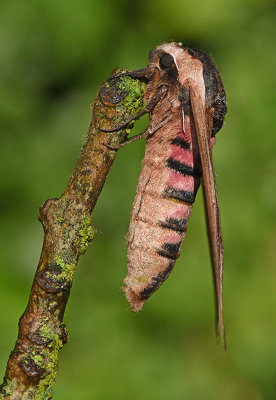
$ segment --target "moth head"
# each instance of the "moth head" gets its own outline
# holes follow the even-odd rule
[[[193,50],[187,47],[183,47],[182,43],[173,42],[161,45],[157,47],[149,53],[149,67],[159,71],[161,81],[171,83],[177,82],[179,89],[180,101],[183,102],[183,107],[189,107],[189,88],[192,84],[197,92],[201,92],[202,96],[205,100],[205,105],[206,109],[213,109],[214,118],[212,134],[214,135],[222,126],[225,114],[227,110],[226,105],[226,98],[224,88],[218,71],[212,58],[204,52],[200,50]]]
[[[176,43],[168,43],[170,44],[165,44],[157,47],[149,52],[149,67],[153,69],[158,70],[160,75],[160,79],[163,83],[167,81],[171,84],[178,81],[178,70],[176,62],[176,58],[177,50]]]

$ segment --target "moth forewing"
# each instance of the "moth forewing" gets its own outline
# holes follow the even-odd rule
[[[222,290],[223,270],[223,243],[217,194],[212,157],[209,142],[211,134],[206,120],[205,101],[193,85],[190,85],[190,94],[192,110],[196,129],[196,133],[202,168],[202,175],[206,216],[209,244],[210,246],[215,290],[216,308],[216,330],[218,334],[218,325],[220,328],[221,335],[224,349],[226,352],[226,343],[223,316]]]

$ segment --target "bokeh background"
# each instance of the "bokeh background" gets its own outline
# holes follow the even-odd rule
[[[69,331],[69,342],[62,351],[54,398],[58,400],[124,400],[128,399],[175,400],[256,400],[276,398],[276,188],[276,146],[275,123],[276,89],[276,8],[274,0],[169,0],[128,1],[100,0],[60,0],[12,1],[2,0],[0,7],[0,52],[1,206],[0,241],[1,245],[0,272],[0,372],[3,376],[8,357],[17,337],[17,321],[24,310],[41,249],[43,233],[37,218],[39,206],[48,198],[59,196],[67,184],[86,135],[91,113],[89,106],[103,81],[115,66],[136,69],[146,66],[148,51],[161,43],[176,40],[190,47],[203,49],[213,56],[221,72],[228,99],[228,111],[224,127],[218,134],[214,155],[225,245],[225,271],[224,300],[228,345],[228,353],[224,357],[221,346],[216,346],[214,330],[213,292],[201,190],[197,197],[181,256],[171,276],[146,304],[139,316],[127,310],[127,304],[120,289],[126,270],[126,246],[124,238],[127,232],[130,212],[144,151],[144,141],[135,143],[120,151],[95,209],[94,221],[98,234],[85,255],[80,260],[65,318]],[[146,117],[136,125],[134,133],[140,132],[149,123]]]

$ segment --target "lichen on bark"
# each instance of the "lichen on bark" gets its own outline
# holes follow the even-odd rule
[[[91,214],[115,157],[117,153],[104,145],[116,146],[123,142],[133,124],[118,132],[107,133],[102,131],[98,128],[111,129],[133,116],[142,108],[145,87],[142,83],[129,77],[122,77],[107,81],[102,86],[94,102],[92,113],[92,118],[87,137],[69,183],[60,198],[47,200],[40,209],[39,218],[44,230],[44,241],[41,255],[34,279],[28,304],[26,309],[19,321],[19,331],[14,350],[10,354],[3,383],[0,389],[0,399],[5,400],[47,400],[51,398],[53,387],[58,369],[58,361],[61,348],[67,341],[67,331],[63,322],[63,318],[79,256],[83,254],[96,233],[92,225]],[[117,69],[113,71],[112,75],[126,70]]]

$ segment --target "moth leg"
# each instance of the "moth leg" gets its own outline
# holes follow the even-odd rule
[[[103,82],[103,84],[110,81],[111,80],[122,77],[126,76],[130,77],[134,79],[139,79],[143,80],[143,79],[147,81],[151,79],[153,74],[154,74],[154,68],[146,67],[146,68],[134,70],[135,71],[130,71],[124,72],[117,74],[113,75]]]
[[[151,112],[155,107],[166,95],[168,90],[167,86],[163,85],[164,86],[161,86],[159,91],[156,96],[152,99],[146,107],[135,115],[116,127],[115,127],[111,129],[104,129],[99,126],[98,127],[99,130],[108,133],[116,132],[125,128],[133,121],[137,120],[138,119],[145,114]]]
[[[158,130],[163,127],[166,123],[172,119],[172,118],[171,114],[169,117],[167,117],[157,125],[156,126],[153,130],[151,127],[151,126],[145,131],[140,134],[134,136],[125,141],[119,145],[115,147],[102,143],[104,146],[111,150],[117,151],[119,148],[123,147],[128,144],[136,141],[143,138],[147,138],[149,136],[153,134]]]
[[[101,143],[110,150],[116,151],[120,148],[123,147],[128,144],[136,141],[142,138],[145,138],[149,136],[150,134],[148,128],[147,130],[143,132],[140,134],[136,135],[125,141],[117,146],[111,146],[104,143]]]
[[[133,121],[137,120],[138,119],[142,116],[149,112],[148,107],[145,108],[139,112],[134,116],[125,121],[121,124],[111,129],[105,129],[98,126],[98,129],[103,132],[109,133],[116,132],[125,128]]]

